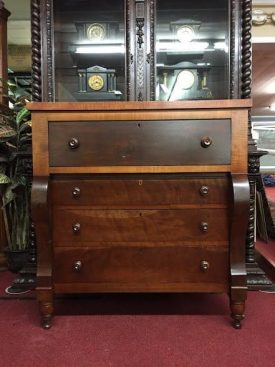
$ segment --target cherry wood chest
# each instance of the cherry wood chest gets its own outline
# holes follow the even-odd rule
[[[50,327],[54,309],[53,304],[54,295],[68,293],[113,292],[224,292],[229,294],[233,323],[238,329],[243,318],[246,295],[245,240],[249,207],[249,186],[247,178],[247,127],[249,100],[214,100],[206,101],[158,102],[30,103],[28,107],[32,110],[33,132],[33,171],[32,214],[36,229],[38,249],[37,292],[44,328]]]

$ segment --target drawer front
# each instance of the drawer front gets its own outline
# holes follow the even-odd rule
[[[214,165],[221,165],[230,164],[231,121],[227,119],[220,120],[183,120],[161,121],[101,121],[49,122],[49,158],[50,166],[72,167],[83,166],[154,166],[201,165],[205,164]]]
[[[178,283],[179,282],[186,283],[190,282],[195,283],[205,283],[217,282],[221,284],[228,284],[228,251],[226,247],[194,247],[190,246],[186,247],[175,246],[163,247],[156,245],[153,247],[144,247],[140,246],[132,248],[126,247],[121,248],[119,247],[110,248],[98,247],[93,249],[87,248],[57,248],[54,252],[54,283],[77,283],[94,282],[123,283],[127,284],[142,283],[144,289],[152,284]]]
[[[62,246],[67,246],[90,242],[91,247],[95,242],[153,242],[157,241],[161,242],[186,241],[198,242],[205,241],[228,241],[228,220],[227,209],[186,209],[172,210],[168,209],[124,210],[93,210],[85,209],[81,210],[73,209],[55,209],[53,215],[53,238],[56,245]]]
[[[52,199],[55,205],[82,206],[149,206],[158,206],[162,205],[170,207],[174,205],[227,205],[229,198],[229,181],[225,176],[206,178],[191,177],[187,178],[183,175],[135,175],[129,176],[113,175],[103,177],[95,176],[85,177],[78,179],[74,177],[65,179],[61,178],[56,179],[51,182]]]

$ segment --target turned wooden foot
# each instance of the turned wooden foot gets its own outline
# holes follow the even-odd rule
[[[231,302],[231,316],[233,320],[232,324],[235,329],[241,329],[241,322],[244,318],[245,304],[244,302]]]
[[[41,323],[43,328],[46,329],[50,329],[52,325],[52,315],[42,315],[41,318]]]
[[[40,302],[41,323],[44,329],[48,329],[52,326],[53,310],[53,306],[52,302]]]

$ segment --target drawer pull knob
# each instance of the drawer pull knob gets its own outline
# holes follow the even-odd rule
[[[212,144],[212,139],[209,137],[203,137],[201,140],[201,145],[203,148],[207,148],[211,146]]]
[[[74,234],[76,234],[80,232],[80,223],[75,223],[74,225],[73,223],[72,229]]]
[[[209,190],[208,186],[203,186],[200,188],[200,192],[201,196],[205,196],[208,195],[209,191]]]
[[[82,268],[82,262],[80,261],[76,261],[73,267],[76,272],[80,272]]]
[[[78,148],[80,144],[79,139],[75,138],[71,138],[68,143],[69,147],[72,149],[76,149]]]
[[[200,267],[203,272],[205,272],[209,271],[210,265],[208,261],[203,260],[202,262],[201,260]]]
[[[80,195],[81,191],[79,187],[75,187],[74,189],[73,187],[72,193],[72,197],[76,199],[80,197]]]
[[[201,222],[200,227],[203,232],[207,232],[208,230],[208,223],[206,222]]]

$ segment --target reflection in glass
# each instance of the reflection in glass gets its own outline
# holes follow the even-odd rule
[[[156,49],[157,58],[156,63],[157,83],[156,88],[156,100],[170,101],[188,99],[218,99],[229,98],[228,77],[229,64],[228,59],[228,0],[193,0],[179,1],[173,0],[169,1],[159,0],[157,4]]]
[[[62,101],[82,100],[90,101],[119,100],[125,100],[125,52],[124,0],[105,1],[85,0],[60,0],[54,2],[54,50],[55,54],[54,58],[55,62],[55,101]]]

